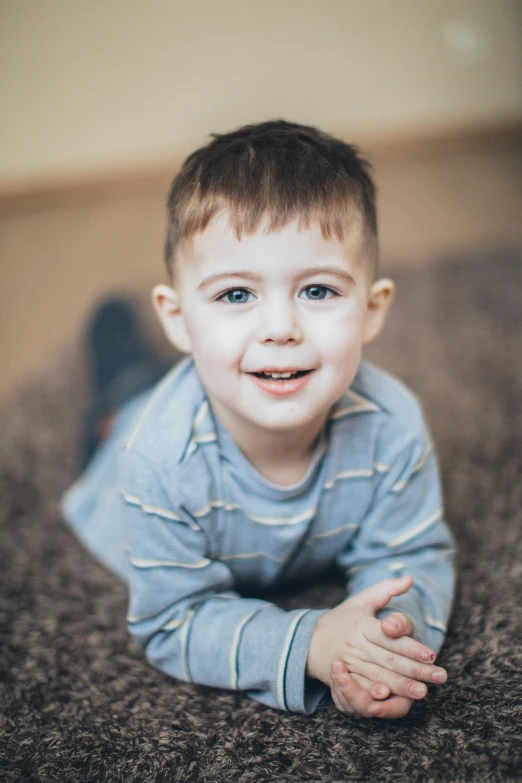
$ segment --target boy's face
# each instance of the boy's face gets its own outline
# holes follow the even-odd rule
[[[258,432],[300,430],[317,435],[331,408],[351,384],[360,362],[362,345],[377,335],[393,292],[393,284],[383,279],[371,286],[365,261],[361,225],[355,227],[344,241],[323,238],[319,226],[299,231],[296,221],[276,232],[265,233],[261,230],[238,240],[225,217],[217,218],[178,255],[176,291],[159,285],[154,292],[156,306],[169,339],[184,351],[191,351],[214,411],[238,443]]]

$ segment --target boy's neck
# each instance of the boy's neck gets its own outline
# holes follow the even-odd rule
[[[305,476],[313,458],[318,439],[326,421],[326,417],[322,417],[302,430],[295,431],[281,430],[265,430],[254,426],[249,422],[241,422],[241,427],[228,415],[228,411],[211,399],[212,408],[222,424],[246,458],[261,476],[272,483],[282,486],[290,486],[297,483]]]

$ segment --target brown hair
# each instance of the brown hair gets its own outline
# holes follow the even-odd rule
[[[190,155],[173,181],[167,200],[167,226],[165,246],[165,258],[169,273],[173,276],[175,255],[180,244],[204,230],[216,215],[226,212],[237,236],[254,233],[266,219],[268,231],[280,229],[296,218],[302,228],[318,223],[325,238],[335,236],[341,241],[348,225],[362,216],[367,255],[371,276],[375,276],[378,256],[375,186],[370,173],[370,166],[355,147],[326,134],[313,127],[279,120],[249,125],[227,134],[214,134],[211,142]]]

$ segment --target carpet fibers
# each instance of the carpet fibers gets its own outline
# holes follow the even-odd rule
[[[441,459],[448,519],[459,544],[457,595],[449,632],[438,662],[449,670],[448,683],[435,689],[404,718],[396,721],[366,720],[340,715],[328,698],[312,717],[280,713],[235,694],[178,683],[151,669],[126,633],[126,591],[123,585],[90,558],[61,521],[57,500],[74,475],[80,417],[86,403],[85,372],[79,345],[69,345],[43,366],[4,406],[0,419],[0,776],[2,783],[137,781],[200,781],[204,783],[263,783],[321,781],[522,781],[522,254],[507,250],[472,259],[453,259],[397,275],[399,292],[387,330],[369,356],[410,384],[423,401]],[[331,606],[343,598],[338,579],[332,574],[321,583],[273,597],[284,606]]]

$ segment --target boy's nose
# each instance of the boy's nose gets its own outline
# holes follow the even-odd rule
[[[272,342],[280,344],[291,342],[299,343],[302,339],[302,332],[297,313],[292,305],[279,301],[275,301],[271,303],[266,303],[263,309],[262,319],[260,324],[258,337],[261,342]]]

